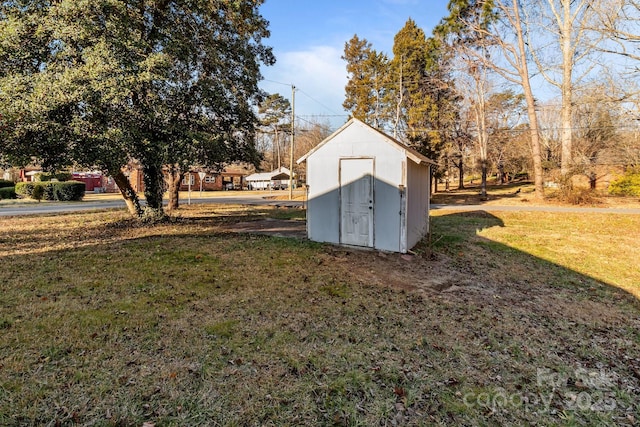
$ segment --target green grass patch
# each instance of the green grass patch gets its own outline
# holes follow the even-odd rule
[[[225,338],[229,338],[233,335],[235,327],[238,322],[234,320],[227,320],[210,325],[206,325],[204,329],[205,333],[211,336]]]

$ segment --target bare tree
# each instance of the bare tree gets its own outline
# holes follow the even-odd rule
[[[561,128],[561,124],[559,119],[560,115],[560,103],[556,100],[552,100],[547,102],[541,103],[537,107],[539,130],[541,140],[542,158],[543,169],[548,171],[559,168],[560,164]]]
[[[472,93],[471,109],[476,125],[476,136],[481,168],[481,198],[486,200],[487,194],[488,155],[489,136],[487,118],[487,96],[490,91],[489,87],[488,70],[483,64],[475,64],[469,63],[467,68],[470,79],[470,93]]]
[[[605,52],[617,54],[635,61],[640,61],[640,0],[610,0],[605,2],[597,2],[593,5],[598,15],[598,30],[603,31],[614,44],[602,49]],[[639,70],[636,65],[635,71]]]
[[[522,172],[522,163],[519,158],[514,158],[511,154],[510,145],[527,130],[522,125],[521,119],[524,113],[524,96],[521,94],[516,94],[510,90],[490,94],[487,100],[487,118],[490,136],[492,142],[489,146],[488,157],[490,162],[498,168],[498,172],[501,184],[507,182],[511,176],[518,172]]]
[[[527,36],[526,22],[523,18],[523,0],[486,0],[477,2],[473,6],[469,1],[469,7],[475,7],[483,10],[482,14],[460,14],[458,8],[458,16],[451,15],[441,26],[441,31],[447,31],[446,22],[456,22],[457,28],[464,28],[466,32],[475,34],[474,43],[480,41],[486,50],[469,49],[468,52],[475,55],[474,59],[482,63],[484,67],[490,68],[509,82],[518,86],[522,89],[526,101],[531,143],[531,152],[534,175],[535,191],[535,198],[544,198],[543,172],[542,165],[538,122],[536,112],[536,102],[531,84],[531,74],[529,69],[530,47],[526,40]],[[492,8],[491,14],[486,13],[488,7]],[[478,21],[478,16],[484,17]]]
[[[616,162],[619,124],[618,120],[620,112],[616,104],[610,101],[610,97],[606,93],[607,88],[600,86],[591,86],[586,90],[576,96],[576,105],[574,109],[573,123],[575,128],[574,164],[573,168],[575,172],[586,176],[589,180],[591,189],[595,189],[599,173],[602,165],[610,164]]]
[[[573,95],[576,84],[584,79],[594,69],[594,64],[585,64],[585,60],[591,55],[603,38],[603,33],[597,30],[597,16],[591,0],[546,0],[538,3],[539,7],[529,9],[524,22],[527,32],[528,46],[535,46],[530,52],[541,74],[549,84],[559,89],[561,94],[561,171],[563,182],[568,184],[574,163],[572,157],[573,128],[572,124],[573,110]],[[558,56],[556,52],[560,52],[560,61],[555,60]],[[547,43],[539,43],[540,39]]]
[[[307,119],[299,118],[296,123],[296,134],[294,158],[297,159],[301,157],[314,148],[330,135],[332,133],[330,124],[327,122],[323,122],[321,119],[312,117]],[[297,165],[297,174],[300,180],[306,180],[306,162],[302,163]]]
[[[282,167],[282,153],[286,147],[281,148],[280,138],[290,128],[291,106],[290,101],[278,93],[268,95],[259,107],[258,112],[260,116],[260,123],[263,129],[273,133],[272,144],[271,168],[273,169]]]

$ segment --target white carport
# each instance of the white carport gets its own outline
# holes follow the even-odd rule
[[[281,167],[270,172],[255,173],[250,175],[245,178],[245,182],[247,182],[251,189],[255,189],[257,190],[288,187],[290,174],[289,168]]]

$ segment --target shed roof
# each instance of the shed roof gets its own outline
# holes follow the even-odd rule
[[[418,164],[431,164],[436,165],[437,163],[423,155],[414,149],[411,148],[394,138],[377,129],[376,129],[356,118],[351,118],[350,120],[319,144],[299,159],[297,161],[298,165],[308,159],[307,158],[326,144],[351,125],[355,124],[359,124],[383,136],[385,142],[394,145],[404,151],[407,158]]]
[[[267,181],[271,180],[272,173],[268,172],[263,172],[265,173],[256,173],[249,175],[244,179],[247,181]]]

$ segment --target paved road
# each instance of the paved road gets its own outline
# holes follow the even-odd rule
[[[104,201],[93,201],[58,203],[45,202],[37,204],[0,205],[0,216],[8,216],[42,214],[50,214],[81,211],[120,208],[125,208],[124,200],[106,200]],[[596,208],[574,207],[544,206],[525,206],[469,205],[449,205],[433,204],[431,209],[441,209],[465,211],[510,211],[533,212],[557,212],[580,213],[604,213],[627,214],[640,214],[640,208]],[[246,195],[218,196],[191,199],[191,204],[213,203],[259,205],[299,206],[303,203],[296,201],[287,201],[267,199],[260,195]],[[181,204],[186,206],[187,200],[181,199]]]
[[[29,203],[14,205],[9,204],[5,205],[0,205],[0,216],[8,216],[63,213],[70,212],[119,208],[125,208],[125,204],[123,200],[106,200],[102,201],[67,202],[63,203],[48,202],[38,203]],[[232,196],[220,196],[204,198],[191,198],[191,204],[211,203],[263,205],[300,206],[302,203],[298,201],[289,201],[266,199],[259,195],[236,195]],[[186,205],[188,200],[180,200],[181,205]]]

